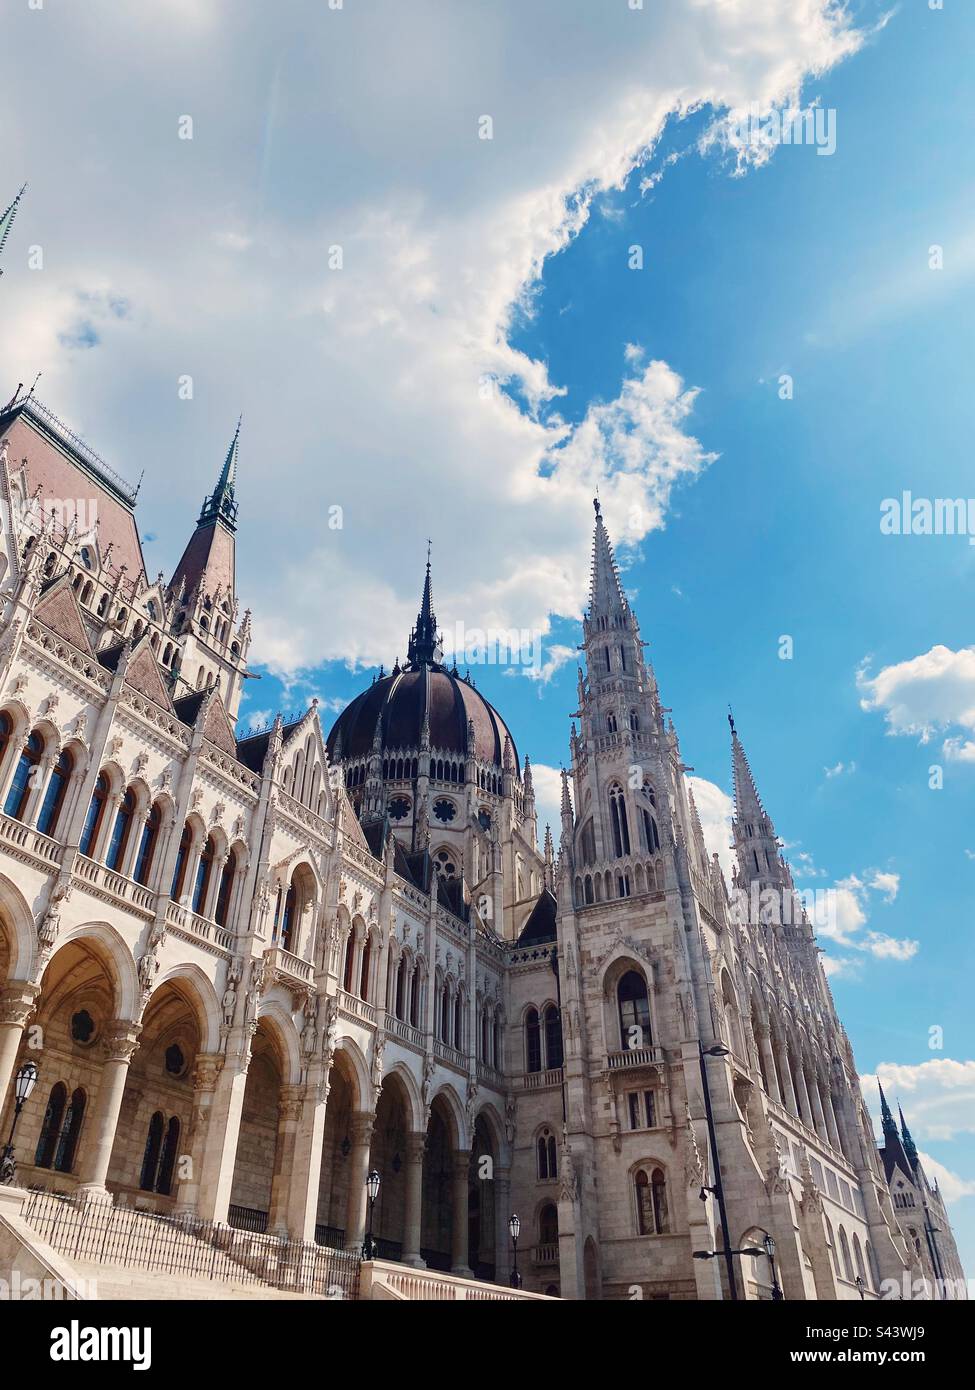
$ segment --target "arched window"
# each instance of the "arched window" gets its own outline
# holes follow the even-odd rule
[[[449,999],[448,987],[445,981],[442,987],[441,995],[440,1022],[440,1038],[445,1044],[449,1042],[449,1026],[450,1022]]]
[[[36,782],[37,775],[33,770],[39,766],[43,750],[42,737],[33,731],[29,736],[20,755],[4,808],[5,814],[17,820],[21,820],[26,809],[30,793]]]
[[[646,982],[638,972],[632,970],[624,974],[617,987],[617,996],[620,1028],[621,1048],[626,1050],[651,1046],[650,1009]]]
[[[655,1229],[658,1234],[666,1233],[669,1229],[669,1217],[666,1190],[665,1176],[661,1169],[657,1168],[652,1172],[651,1183],[651,1190]]]
[[[194,913],[201,914],[205,906],[215,854],[215,846],[212,836],[208,836],[201,852],[197,868],[192,903],[192,909]]]
[[[615,733],[618,731],[617,726],[617,720],[615,714],[611,713],[607,715],[607,729],[609,733]]]
[[[413,972],[411,983],[410,1010],[410,1015],[409,1020],[412,1026],[417,1026],[420,1006],[420,997],[421,983],[419,970],[415,968]]]
[[[553,1203],[547,1203],[541,1210],[539,1217],[539,1245],[552,1245],[558,1241],[558,1216],[557,1209]]]
[[[4,712],[0,714],[0,765],[4,761],[8,748],[13,729],[13,725],[9,715]]]
[[[164,1117],[160,1110],[153,1114],[149,1125],[142,1166],[140,1181],[140,1188],[145,1191],[155,1191],[164,1131]]]
[[[610,788],[610,815],[614,848],[616,857],[622,857],[630,854],[630,843],[625,798],[622,789],[617,783]]]
[[[853,1271],[851,1262],[849,1245],[847,1236],[844,1228],[841,1224],[839,1228],[840,1247],[844,1277],[850,1282],[853,1283]]]
[[[502,1022],[500,1013],[495,1013],[493,1025],[493,1045],[490,1064],[500,1071],[503,1067],[502,1040]]]
[[[637,710],[631,710],[629,716],[629,723],[631,731],[639,731],[639,716]]]
[[[103,771],[97,778],[85,821],[79,845],[80,852],[86,856],[90,856],[97,840],[109,794],[109,783],[107,775]]]
[[[356,934],[353,927],[349,933],[347,941],[344,966],[343,987],[346,993],[351,994],[353,990],[353,981],[354,961],[356,942]]]
[[[359,993],[360,998],[367,1001],[369,997],[370,969],[372,945],[371,936],[367,933],[365,938],[360,972]]]
[[[110,839],[105,863],[110,870],[119,871],[127,843],[135,810],[135,795],[131,789],[126,789],[117,812]]]
[[[555,1005],[549,1005],[545,1011],[545,1032],[546,1066],[550,1069],[560,1068],[563,1064],[563,1045],[561,1021],[559,1011]]]
[[[464,1034],[463,1025],[463,998],[459,990],[454,1000],[454,1046],[459,1050],[463,1050],[463,1038]]]
[[[134,880],[143,886],[147,886],[158,839],[161,815],[158,803],[153,803],[142,830],[133,873]]]
[[[652,1199],[650,1189],[650,1181],[647,1173],[641,1169],[637,1173],[635,1179],[637,1207],[638,1226],[639,1234],[644,1235],[654,1234]]]
[[[297,914],[298,900],[297,890],[293,880],[289,886],[285,897],[280,929],[280,942],[283,949],[290,952],[292,948],[292,941]],[[365,969],[368,965],[367,954],[364,952],[363,961]]]
[[[237,867],[237,858],[235,850],[228,856],[222,871],[215,911],[215,922],[222,927],[227,927],[231,894]]]
[[[526,1068],[529,1073],[541,1072],[542,1068],[541,1039],[541,1032],[539,1016],[537,1009],[533,1008],[528,1011],[525,1022],[526,1048]]]
[[[185,823],[180,839],[177,853],[171,890],[171,898],[175,901],[179,901],[183,893],[190,850],[192,842],[192,832],[189,823]]]
[[[641,807],[645,846],[648,851],[653,852],[660,850],[660,841],[658,828],[655,819],[649,810]]]
[[[73,757],[69,751],[63,749],[52,771],[38,818],[37,827],[41,833],[49,836],[54,833],[64,800],[68,784],[73,768]]]
[[[54,1159],[54,1169],[69,1174],[72,1170],[86,1104],[86,1095],[83,1089],[78,1088],[73,1093],[62,1122]]]
[[[404,1006],[407,959],[405,955],[401,955],[397,970],[395,992],[394,1014],[399,1020],[405,1020]]]
[[[47,1169],[52,1167],[67,1097],[66,1085],[62,1082],[57,1082],[51,1090],[35,1152],[35,1166]]]
[[[172,1181],[178,1152],[180,1129],[180,1122],[176,1116],[170,1118],[166,1131],[157,1180],[157,1191],[164,1195],[171,1195]]]
[[[536,1149],[538,1178],[542,1180],[554,1180],[558,1175],[557,1147],[554,1135],[547,1127],[542,1132],[537,1141]]]
[[[856,1273],[864,1287],[867,1283],[866,1274],[861,1247],[858,1235],[854,1232],[853,1243],[853,1254],[855,1263]]]

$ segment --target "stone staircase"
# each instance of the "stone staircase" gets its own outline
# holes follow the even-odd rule
[[[47,1192],[26,1193],[16,1222],[21,1238],[42,1260],[53,1255],[70,1270],[81,1298],[158,1300],[351,1299],[358,1298],[359,1260],[342,1252],[190,1218],[165,1217],[102,1200],[84,1201]],[[7,1225],[13,1221],[8,1208]]]

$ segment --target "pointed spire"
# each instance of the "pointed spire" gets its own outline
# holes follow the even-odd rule
[[[408,645],[408,663],[413,669],[426,665],[440,665],[442,651],[437,630],[437,621],[433,609],[430,550],[431,542],[428,540],[428,548],[425,577],[421,601],[421,605],[416,624],[410,635]]]
[[[735,813],[736,820],[746,822],[759,821],[766,815],[743,747],[739,738],[732,713],[728,717],[732,738],[732,755]]]
[[[892,1136],[899,1140],[899,1135],[881,1083],[878,1076],[878,1088],[881,1105],[882,1126],[885,1138]]]
[[[919,1158],[915,1143],[903,1115],[902,1109],[899,1104],[899,1117],[904,1150],[914,1172],[917,1173]]]
[[[595,517],[588,617],[590,622],[599,617],[628,614],[629,606],[623,592],[613,549],[602,516],[598,498],[593,500]]]
[[[205,500],[198,524],[203,525],[219,520],[223,521],[232,531],[236,529],[236,520],[238,507],[235,497],[240,432],[242,423],[241,413],[214,492]]]
[[[0,253],[2,253],[17,213],[21,199],[27,187],[26,182],[21,188],[13,201],[0,216]],[[0,268],[0,276],[4,272]]]
[[[550,824],[546,823],[544,839],[544,858],[547,865],[551,865],[554,860],[554,847]]]

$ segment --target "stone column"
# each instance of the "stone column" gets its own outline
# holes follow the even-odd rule
[[[88,1127],[88,1139],[79,1173],[79,1191],[95,1196],[107,1195],[106,1183],[130,1061],[137,1047],[141,1025],[131,1020],[114,1020],[107,1030],[105,1058],[92,1115]]]
[[[0,1117],[8,1100],[15,1065],[25,1025],[33,1009],[40,987],[31,981],[9,981],[0,994]]]
[[[229,1209],[250,1052],[249,1037],[242,1052],[235,1049],[232,1035],[227,1050],[227,1058],[219,1074],[210,1104],[199,1183],[198,1212],[202,1217],[220,1223],[226,1223]]]
[[[842,1147],[833,1106],[831,1090],[827,1082],[823,1098],[823,1107],[829,1142],[838,1153],[842,1154]]]
[[[216,1086],[223,1062],[223,1054],[197,1054],[193,1076],[193,1108],[187,1148],[188,1166],[187,1176],[179,1181],[175,1208],[177,1212],[196,1213],[199,1204],[200,1190]],[[177,1165],[177,1176],[181,1173],[184,1155],[180,1155]]]
[[[799,1117],[806,1126],[811,1129],[814,1127],[811,1103],[806,1082],[804,1064],[800,1058],[797,1063],[796,1074],[796,1079],[800,1112]]]
[[[814,1126],[819,1137],[824,1142],[828,1142],[828,1136],[823,1108],[819,1090],[818,1079],[815,1074],[808,1080],[807,1087],[811,1103]]]
[[[770,1038],[767,1026],[757,1025],[756,1032],[762,1060],[763,1068],[771,1098],[781,1104],[782,1100]]]
[[[349,1184],[347,1198],[346,1229],[346,1250],[356,1253],[360,1251],[365,1238],[368,1197],[365,1183],[369,1172],[370,1146],[375,1116],[368,1112],[354,1112],[350,1118],[349,1130],[352,1147],[349,1156]]]
[[[426,1145],[426,1134],[422,1132],[413,1132],[406,1135],[405,1205],[404,1236],[402,1258],[402,1263],[418,1268],[426,1268],[421,1254],[422,1234],[422,1201],[423,1163]]]
[[[452,1254],[451,1273],[461,1276],[471,1276],[471,1271],[468,1264],[468,1194],[471,1150],[456,1150],[453,1155],[452,1186]]]
[[[495,1282],[504,1286],[509,1283],[511,1262],[510,1239],[508,1224],[511,1215],[510,1178],[510,1169],[502,1169],[496,1166],[494,1178],[495,1224]]]
[[[268,1219],[268,1231],[279,1236],[288,1236],[288,1209],[291,1180],[295,1177],[294,1168],[295,1150],[299,1125],[303,1109],[302,1087],[298,1085],[281,1085],[278,1106],[278,1121]]]
[[[781,1085],[784,1091],[782,1102],[791,1113],[798,1118],[798,1108],[789,1061],[787,1048],[779,1042],[774,1049]]]
[[[286,1221],[288,1230],[293,1239],[314,1242],[320,1184],[326,1110],[327,1086],[317,1077],[308,1081],[298,1105],[298,1119],[292,1147],[290,1179],[287,1196]]]

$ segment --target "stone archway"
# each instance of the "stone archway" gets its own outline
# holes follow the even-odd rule
[[[475,1122],[471,1153],[468,1186],[468,1263],[475,1277],[494,1282],[498,1261],[496,1251],[497,1231],[496,1198],[497,1188],[495,1177],[499,1161],[498,1147],[490,1126],[482,1113]]]
[[[406,1235],[407,1171],[410,1160],[409,1145],[410,1103],[403,1083],[396,1074],[390,1074],[384,1081],[377,1106],[370,1156],[370,1167],[380,1174],[381,1184],[374,1212],[373,1230],[379,1258],[397,1260],[402,1259]]]
[[[109,1185],[112,1191],[126,1193],[128,1202],[167,1212],[173,1206],[184,1169],[179,1160],[188,1152],[194,1102],[193,1073],[202,1042],[201,1008],[195,992],[186,980],[171,979],[156,988],[145,1010],[139,1047],[129,1068],[109,1172]]]
[[[354,1120],[359,1108],[359,1089],[354,1067],[345,1053],[341,1049],[335,1053],[329,1080],[329,1092],[325,1118],[315,1237],[318,1243],[342,1249],[346,1244],[350,1183],[350,1163],[353,1147]]]
[[[432,1102],[423,1163],[421,1222],[421,1253],[428,1267],[446,1272],[452,1268],[454,1242],[453,1238],[454,1210],[453,1189],[457,1143],[455,1120],[447,1103],[440,1094]]]
[[[253,1041],[245,1086],[228,1216],[230,1225],[263,1232],[272,1224],[272,1205],[278,1165],[278,1137],[286,1062],[281,1042],[269,1021],[263,1018],[259,1021]]]

